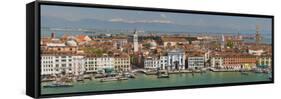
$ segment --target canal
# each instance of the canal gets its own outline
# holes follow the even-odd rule
[[[41,94],[52,94],[67,93],[80,92],[97,91],[114,90],[129,89],[148,88],[163,87],[182,86],[199,85],[214,84],[231,83],[246,82],[265,81],[269,81],[268,74],[260,73],[254,73],[250,72],[246,75],[239,72],[207,72],[205,73],[195,73],[194,75],[190,73],[180,74],[170,74],[170,78],[159,78],[158,79],[156,75],[151,75],[137,74],[135,79],[133,79],[118,81],[100,82],[99,80],[95,80],[82,82],[76,82],[73,87],[59,88],[43,88],[42,86],[46,84],[48,83],[42,83],[41,86]]]

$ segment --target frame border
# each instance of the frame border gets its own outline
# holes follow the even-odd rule
[[[35,34],[34,32],[35,38],[35,54],[34,52],[35,60],[35,76],[34,74],[35,80],[35,97],[40,98],[61,97],[73,96],[90,95],[108,94],[121,93],[125,93],[155,91],[171,90],[180,89],[190,89],[197,88],[216,87],[234,86],[243,85],[263,84],[267,84],[274,83],[274,16],[272,15],[249,14],[239,13],[217,12],[203,11],[187,10],[173,9],[159,8],[137,7],[130,6],[108,5],[99,4],[79,3],[67,2],[47,1],[35,1]],[[231,83],[212,84],[206,85],[200,85],[178,86],[171,87],[151,88],[129,89],[118,90],[100,91],[79,92],[71,93],[48,94],[41,94],[41,85],[40,78],[41,70],[40,63],[41,59],[40,50],[40,42],[39,44],[41,33],[40,29],[41,25],[41,5],[51,5],[62,6],[75,7],[96,8],[114,9],[129,10],[153,11],[164,12],[180,13],[199,14],[211,15],[232,16],[249,17],[264,18],[268,18],[272,19],[272,80],[270,81],[247,82]]]

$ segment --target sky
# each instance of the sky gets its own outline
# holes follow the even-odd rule
[[[111,9],[97,8],[75,7],[65,6],[43,5],[41,7],[41,26],[50,27],[82,27],[102,28],[115,29],[126,29],[139,28],[144,30],[173,31],[186,31],[201,32],[205,31],[216,32],[255,32],[256,25],[259,25],[263,33],[271,33],[271,19],[269,18],[240,17],[236,16],[223,16],[217,15],[195,14],[178,13],[166,12],[144,11],[134,10],[127,10]]]

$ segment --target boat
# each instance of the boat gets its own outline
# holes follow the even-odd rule
[[[115,81],[119,80],[116,78],[103,78],[99,81],[102,82]]]
[[[262,70],[260,69],[255,69],[254,72],[257,73],[262,73]]]
[[[129,80],[127,79],[129,78],[121,77],[106,77],[108,78],[103,78],[99,81],[102,82],[115,81]]]
[[[168,71],[158,71],[157,79],[158,78],[169,78],[169,74]]]
[[[120,77],[116,79],[118,79],[118,81],[127,80],[129,79],[124,77]]]
[[[163,74],[159,75],[158,74],[158,78],[169,78],[169,75]]]
[[[120,76],[128,78],[135,78],[135,74],[127,72],[125,73],[120,74],[122,75],[118,75]]]
[[[242,75],[250,75],[246,72],[241,72]]]

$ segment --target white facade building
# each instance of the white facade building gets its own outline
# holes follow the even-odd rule
[[[257,60],[257,67],[270,68],[272,67],[272,57],[271,56],[268,56],[264,57],[259,57]]]
[[[212,57],[210,61],[211,65],[211,67],[216,68],[223,68],[223,58],[221,57]]]
[[[114,69],[114,58],[112,57],[99,57],[95,60],[97,61],[97,65],[95,66],[97,66],[97,70],[113,69]]]
[[[85,72],[90,73],[97,72],[97,58],[93,57],[88,57],[86,58],[85,59]]]
[[[71,72],[75,75],[83,75],[85,72],[85,63],[84,56],[72,56],[72,62],[73,66],[72,64],[73,68],[72,66],[73,70],[72,68],[73,72]]]
[[[131,70],[130,59],[129,57],[114,57],[116,58],[112,57],[88,57],[86,58],[85,59],[85,69],[87,73],[92,73],[96,72],[95,73],[100,71],[104,71],[105,69],[109,69],[119,71],[127,71]]]
[[[160,67],[158,66],[160,65],[159,62],[159,58],[157,57],[148,57],[144,59],[144,68],[146,69],[155,70]]]
[[[254,55],[259,56],[263,53],[265,52],[261,49],[262,50],[253,50],[249,49],[248,52],[250,54]]]
[[[144,59],[144,68],[146,69],[150,69],[154,70],[158,69],[163,70],[167,68],[167,56],[158,56],[160,57],[156,56],[158,57],[148,57]]]
[[[57,74],[66,73],[75,75],[79,75],[83,73],[84,69],[84,65],[83,56],[75,55],[42,55],[41,58],[41,75],[53,75]]]
[[[160,66],[158,67],[162,70],[165,70],[167,68],[168,64],[167,61],[168,63],[167,58],[167,56],[160,56],[160,61],[159,59]]]
[[[172,70],[176,69],[179,70],[185,69],[185,54],[183,50],[181,49],[173,49],[175,50],[171,50],[167,52],[168,56],[167,57],[167,69]]]
[[[204,66],[204,61],[205,63],[204,58],[203,56],[190,56],[192,57],[188,57],[188,68],[194,69],[203,68]]]

